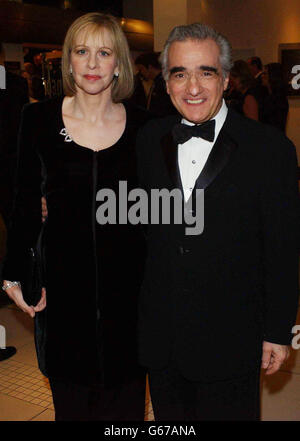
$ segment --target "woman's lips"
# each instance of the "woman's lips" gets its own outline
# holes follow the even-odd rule
[[[95,75],[84,75],[84,78],[91,81],[95,81],[101,79],[101,76]]]

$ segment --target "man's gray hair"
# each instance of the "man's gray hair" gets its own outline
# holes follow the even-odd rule
[[[160,57],[160,61],[162,66],[162,73],[165,80],[168,80],[169,75],[168,66],[168,54],[171,44],[177,41],[184,41],[188,40],[201,41],[208,39],[214,40],[220,50],[220,63],[222,67],[222,72],[224,79],[227,77],[233,64],[232,61],[232,49],[228,40],[214,29],[207,25],[200,23],[193,23],[195,24],[177,26],[172,30],[166,42]]]

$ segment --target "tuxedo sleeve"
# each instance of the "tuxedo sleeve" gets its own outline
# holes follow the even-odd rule
[[[292,330],[295,323],[298,305],[299,285],[299,246],[300,212],[298,182],[298,171],[296,153],[293,144],[286,138],[282,136],[270,142],[270,149],[268,157],[265,161],[263,183],[261,191],[261,207],[263,230],[263,256],[265,294],[264,341],[285,345],[290,344],[293,337]]]
[[[7,250],[3,268],[2,279],[7,280],[19,281],[24,278],[25,262],[28,257],[30,248],[35,247],[42,224],[41,219],[41,162],[36,149],[35,140],[35,134],[38,129],[38,120],[36,116],[38,110],[38,104],[28,104],[23,109],[18,141],[17,167],[15,193],[13,208],[8,230],[7,245]]]

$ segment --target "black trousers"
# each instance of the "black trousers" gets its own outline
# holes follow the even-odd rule
[[[50,385],[52,392],[55,411],[55,421],[143,421],[145,408],[145,376],[127,383],[111,386],[105,386],[101,385],[93,386],[85,386],[49,379]]]
[[[149,370],[149,380],[150,390],[154,415],[156,421],[258,421],[260,417],[259,381],[260,377],[260,368],[248,375],[230,380],[211,383],[203,383],[190,381],[183,377],[174,364],[162,370]]]

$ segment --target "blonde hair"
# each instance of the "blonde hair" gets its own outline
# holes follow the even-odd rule
[[[76,93],[75,83],[70,71],[70,56],[76,38],[81,31],[89,29],[93,34],[100,33],[104,29],[108,29],[113,45],[113,49],[116,55],[119,77],[114,77],[112,85],[112,98],[113,102],[117,103],[127,98],[132,94],[134,86],[134,81],[132,64],[127,40],[116,18],[108,14],[93,12],[84,15],[75,20],[71,25],[68,30],[64,41],[62,57],[62,73],[64,93],[68,96],[74,96]]]

